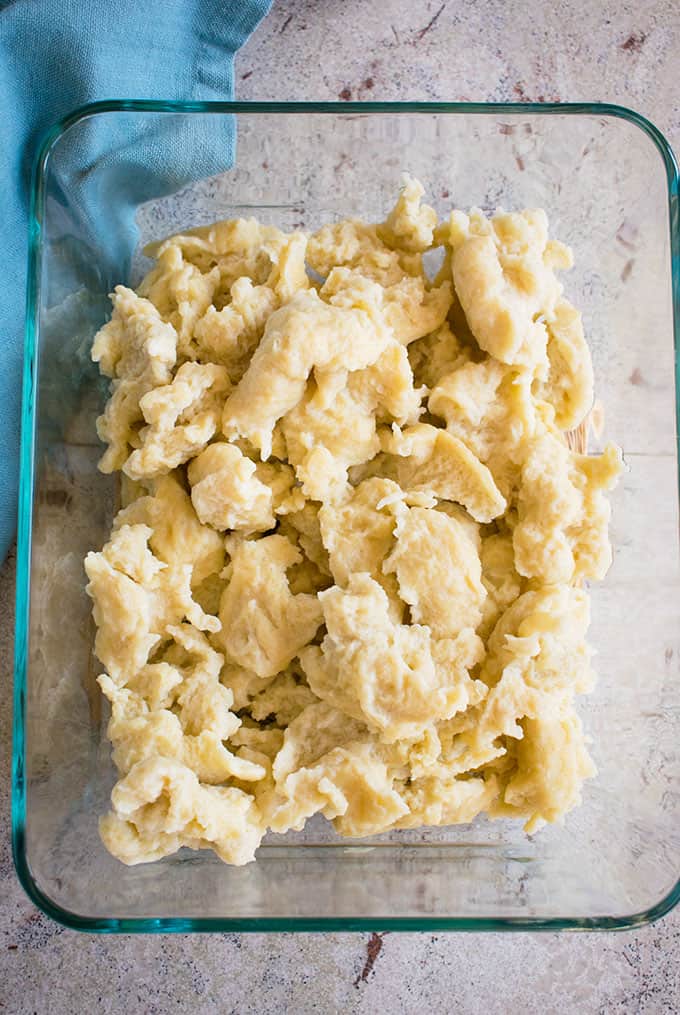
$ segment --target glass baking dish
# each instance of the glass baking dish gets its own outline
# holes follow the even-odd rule
[[[651,123],[623,108],[599,105],[343,104],[213,104],[111,101],[82,108],[56,126],[43,142],[33,179],[25,362],[17,578],[13,839],[18,876],[36,905],[63,924],[89,931],[384,929],[570,929],[631,927],[668,911],[680,895],[680,584],[676,402],[678,276],[678,170],[668,145]],[[565,279],[567,294],[583,312],[607,423],[592,448],[611,438],[622,446],[628,469],[613,497],[614,563],[606,580],[593,588],[591,641],[597,652],[598,687],[580,706],[600,774],[586,785],[583,803],[564,823],[527,838],[517,823],[478,821],[470,826],[396,833],[369,840],[341,840],[320,820],[303,832],[266,840],[254,865],[230,869],[209,854],[184,852],[151,865],[126,868],[108,855],[98,839],[97,816],[106,810],[113,774],[92,648],[93,632],[81,559],[105,541],[116,502],[115,481],[98,473],[94,422],[106,390],[88,356],[92,335],[108,313],[107,291],[126,274],[134,285],[145,269],[142,244],[182,228],[228,217],[252,215],[285,228],[308,228],[352,214],[375,220],[384,215],[404,170],[420,178],[434,207],[544,207],[555,235],[573,246],[577,265]],[[227,132],[234,122],[239,148],[232,169],[138,209],[140,244],[134,252],[117,239],[133,193],[139,193],[133,142],[144,141],[150,194],[164,154],[196,144],[205,130]],[[120,140],[114,164],[96,155],[113,138]]]

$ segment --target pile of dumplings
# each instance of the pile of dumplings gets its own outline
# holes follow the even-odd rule
[[[119,285],[112,297],[114,314],[94,339],[92,356],[111,383],[111,395],[96,428],[103,443],[102,472],[121,471],[120,506],[107,545],[84,560],[97,630],[95,652],[105,671],[97,680],[112,709],[108,732],[119,777],[99,829],[106,848],[125,864],[153,861],[184,847],[212,849],[227,864],[251,862],[265,833],[299,829],[319,812],[344,836],[372,836],[389,830],[470,822],[478,815],[523,819],[527,833],[558,819],[579,802],[583,781],[595,773],[574,701],[593,687],[586,581],[603,578],[610,563],[608,492],[622,468],[615,445],[592,457],[572,451],[566,434],[584,425],[594,397],[592,367],[579,313],[564,297],[556,272],[571,266],[571,250],[550,237],[542,210],[494,214],[454,211],[440,222],[417,180],[407,177],[385,222],[338,221],[309,235],[241,219],[188,231],[153,246],[156,265],[136,291]],[[433,279],[423,267],[426,253],[439,250],[441,266]]]

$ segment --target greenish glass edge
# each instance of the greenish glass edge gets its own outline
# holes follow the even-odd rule
[[[33,165],[30,196],[28,261],[20,449],[20,478],[18,504],[16,603],[14,671],[12,787],[12,851],[18,878],[30,899],[44,914],[72,930],[105,933],[344,931],[545,931],[626,930],[642,926],[665,916],[680,900],[680,877],[666,896],[644,911],[620,917],[488,918],[467,917],[305,918],[97,918],[81,916],[58,905],[42,891],[32,877],[25,851],[26,795],[25,772],[25,715],[34,467],[35,417],[38,371],[36,344],[38,329],[38,296],[41,271],[40,246],[44,206],[46,168],[51,148],[68,129],[84,118],[107,112],[232,113],[428,113],[506,115],[595,115],[623,119],[640,128],[654,143],[664,163],[668,186],[676,397],[676,442],[680,433],[680,183],[677,161],[663,133],[647,118],[624,106],[602,103],[539,103],[341,102],[197,102],[110,99],[83,105],[58,121],[44,134]]]

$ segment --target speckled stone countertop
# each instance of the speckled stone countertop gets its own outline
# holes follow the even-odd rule
[[[81,1013],[85,1012],[166,1013],[348,1013],[404,1012],[505,1014],[509,1011],[583,1013],[655,1013],[680,1011],[680,909],[646,930],[616,934],[435,934],[316,934],[111,937],[80,935],[59,927],[36,910],[21,891],[13,871],[9,841],[10,712],[14,566],[10,558],[0,574],[0,828],[0,1013]],[[680,48],[680,8],[676,0],[649,0],[645,2],[564,0],[553,8],[539,0],[480,0],[470,3],[436,0],[345,0],[340,4],[311,0],[280,0],[238,57],[236,65],[236,95],[244,99],[364,100],[605,101],[630,106],[651,118],[680,151],[680,106],[676,59]]]

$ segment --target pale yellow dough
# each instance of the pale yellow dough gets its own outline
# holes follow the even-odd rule
[[[583,424],[593,399],[593,373],[580,315],[564,296],[555,271],[571,266],[570,250],[549,237],[547,216],[540,209],[492,216],[455,210],[440,223],[418,180],[407,177],[392,209],[381,224],[350,219],[291,235],[247,218],[188,231],[146,249],[158,262],[136,292],[119,285],[113,295],[113,316],[96,336],[91,355],[111,381],[111,396],[96,427],[106,447],[100,469],[122,471],[121,503],[108,543],[84,561],[97,629],[95,651],[105,669],[98,682],[112,709],[108,729],[119,777],[99,829],[106,848],[126,864],[156,860],[183,847],[212,849],[227,864],[249,863],[265,833],[298,829],[319,812],[343,835],[364,836],[402,828],[470,822],[479,815],[522,819],[528,832],[559,819],[579,802],[583,781],[595,773],[574,701],[594,683],[588,644],[589,602],[582,581],[603,578],[611,560],[608,493],[621,470],[621,454],[613,444],[597,457],[571,451],[563,433]],[[443,247],[443,265],[434,281],[425,274],[423,254]]]

